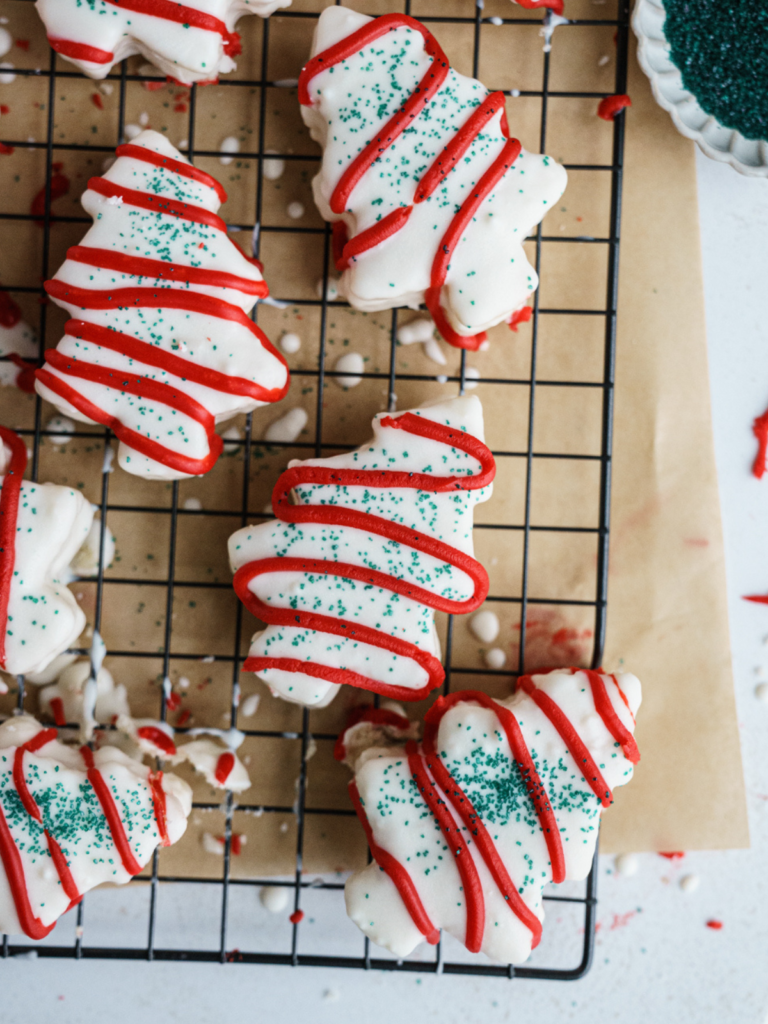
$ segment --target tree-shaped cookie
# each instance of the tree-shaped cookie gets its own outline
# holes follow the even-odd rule
[[[328,6],[319,19],[311,56],[300,77],[299,93],[304,121],[324,150],[321,168],[313,183],[315,199],[322,216],[334,223],[334,256],[341,274],[340,291],[355,308],[372,311],[425,302],[442,336],[454,346],[477,350],[490,326],[513,319],[537,286],[537,275],[524,254],[523,240],[563,193],[567,172],[550,157],[528,153],[509,134],[502,92],[489,93],[483,84],[453,70],[436,39],[423,24],[406,15],[388,14],[374,20],[343,7]]]
[[[66,414],[84,422],[108,425],[119,438],[119,465],[131,473],[155,479],[174,479],[208,472],[224,446],[214,424],[283,397],[288,387],[287,364],[247,314],[268,291],[259,268],[228,236],[226,225],[216,212],[227,195],[216,180],[189,164],[161,134],[146,130],[131,143],[117,147],[117,160],[102,177],[91,178],[81,203],[94,220],[82,243],[69,249],[65,263],[46,287],[49,295],[72,315],[56,350],[48,350],[44,367],[37,372],[37,391]]]
[[[0,932],[25,935],[34,940],[46,937],[60,916],[77,903],[87,891],[102,883],[123,884],[142,870],[157,847],[171,845],[183,835],[191,808],[191,789],[177,776],[152,771],[113,746],[94,751],[65,746],[56,739],[56,729],[45,729],[29,716],[10,719],[0,726]]]
[[[377,415],[373,422],[374,439],[354,452],[292,463],[276,484],[272,497],[276,520],[241,529],[229,539],[229,554],[239,598],[268,627],[254,638],[244,670],[256,672],[278,696],[307,705],[325,706],[344,683],[404,700],[420,700],[444,679],[433,612],[467,613],[480,606],[488,592],[488,575],[473,556],[472,525],[474,505],[489,498],[496,465],[483,437],[482,406],[476,397],[459,397],[408,412]]]
[[[423,941],[436,943],[442,927],[474,952],[482,951],[497,962],[521,963],[540,940],[544,914],[541,894],[546,883],[585,879],[592,863],[602,809],[611,803],[613,788],[627,783],[640,756],[632,734],[641,697],[639,681],[632,674],[609,675],[595,671],[557,670],[549,674],[520,678],[514,697],[499,702],[479,692],[465,691],[438,700],[426,715],[423,741],[390,738],[398,723],[388,720],[389,739],[375,720],[365,733],[356,722],[353,737],[339,745],[355,775],[349,792],[367,835],[373,861],[348,879],[345,892],[348,915],[374,942],[403,957]]]
[[[265,18],[278,9],[289,6],[291,0],[195,0],[191,3],[182,3],[175,0],[37,0],[36,7],[45,27],[52,48],[92,78],[103,79],[118,62],[134,54],[141,54],[167,75],[184,84],[216,82],[218,76],[236,69],[234,59],[241,51],[240,35],[233,30],[239,18],[246,14],[257,14]]]
[[[0,425],[0,668],[13,675],[40,671],[76,640],[85,625],[85,617],[71,592],[61,580],[66,577],[68,566],[87,537],[93,517],[93,508],[79,491],[63,486],[22,481],[28,456],[22,438]]]

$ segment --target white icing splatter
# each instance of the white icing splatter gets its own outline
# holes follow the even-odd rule
[[[226,166],[233,162],[233,156],[228,154],[238,154],[240,147],[240,142],[235,136],[227,136],[220,144],[219,150],[223,155],[219,159],[221,164]]]
[[[189,497],[183,502],[182,509],[189,511],[201,511],[203,506],[201,500],[195,497]]]
[[[301,202],[293,201],[287,207],[286,212],[291,219],[299,219],[303,217],[305,212],[305,207]]]
[[[201,834],[201,844],[205,852],[217,856],[223,856],[224,852],[224,844],[219,841],[212,833],[206,831]]]
[[[505,652],[500,648],[492,648],[486,652],[484,660],[488,668],[495,670],[501,670],[506,663],[507,658]]]
[[[47,422],[45,430],[53,433],[49,434],[48,439],[54,446],[58,447],[66,445],[71,439],[71,435],[75,432],[75,425],[73,421],[67,417],[59,415],[55,415]]]
[[[278,158],[264,158],[262,165],[262,173],[265,178],[272,181],[277,180],[282,176],[285,170],[285,160]],[[264,154],[272,154],[278,152],[271,149],[267,149]]]
[[[362,374],[364,367],[364,361],[362,355],[357,352],[348,352],[341,356],[335,363],[333,368],[335,372],[344,374],[345,375],[333,378],[340,387],[347,388],[351,388],[360,384],[362,380]]]
[[[682,891],[688,893],[692,893],[699,887],[700,881],[699,877],[694,874],[687,874],[680,879],[679,886]]]
[[[552,41],[555,28],[559,26],[569,24],[569,19],[555,13],[550,9],[548,9],[543,23],[538,33],[545,41],[543,49],[545,53],[550,53],[552,46]]]
[[[470,621],[470,628],[477,639],[484,643],[492,643],[499,636],[500,626],[498,617],[493,611],[483,610],[474,615]]]
[[[243,717],[248,718],[252,717],[256,714],[260,701],[260,694],[252,694],[242,701],[240,708],[240,712]]]
[[[301,339],[296,333],[287,332],[282,335],[279,341],[280,349],[286,354],[295,354],[301,347]]]
[[[242,744],[246,737],[244,733],[236,729],[223,730],[214,728],[202,727],[189,730],[187,735],[194,737],[204,735],[210,735],[218,738],[232,751],[237,750]]]
[[[0,28],[0,56],[5,56],[13,46],[13,39],[10,33],[4,28]]]
[[[16,66],[11,62],[1,62],[0,67],[1,71],[0,76],[0,84],[10,84],[16,79],[16,75],[9,70],[14,68]]]
[[[259,896],[260,901],[266,910],[275,914],[280,913],[286,909],[289,903],[290,896],[293,890],[285,886],[265,886],[260,889]]]
[[[126,124],[124,128],[124,134],[127,139],[132,140],[139,136],[142,131],[141,127],[137,125],[133,124]]]
[[[270,424],[264,434],[264,439],[269,442],[276,442],[291,443],[297,439],[308,422],[308,413],[303,407],[296,406],[284,415]]]
[[[103,558],[103,565],[106,570],[113,564],[116,548],[116,538],[107,525],[102,540],[101,519],[94,519],[89,530],[87,537],[70,564],[70,571],[75,577],[86,578],[97,576],[99,568],[99,548],[101,547]]]
[[[464,383],[465,390],[471,390],[477,387],[480,376],[480,371],[474,367],[466,367],[465,374],[465,385]]]
[[[625,877],[633,877],[639,870],[640,864],[636,855],[632,853],[624,853],[615,857],[614,864],[615,870],[618,875]]]
[[[150,119],[149,114],[145,111],[140,114],[138,118],[139,125],[143,127],[148,127]],[[113,87],[108,83],[106,83],[110,93]],[[100,87],[103,88],[103,86]]]
[[[333,301],[337,299],[339,295],[339,281],[337,278],[329,277],[326,288],[324,289],[322,278],[316,282],[316,293],[318,297],[322,299],[325,294],[326,301]]]

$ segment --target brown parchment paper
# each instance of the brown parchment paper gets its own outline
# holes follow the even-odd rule
[[[740,846],[748,840],[729,658],[721,535],[710,424],[693,150],[652,101],[645,79],[633,63],[627,145],[622,255],[607,668],[624,666],[640,675],[646,693],[637,731],[643,757],[635,779],[605,816],[602,846],[605,851]],[[135,715],[155,717],[159,712],[168,596],[164,581],[174,574],[170,677],[183,705],[168,716],[173,725],[228,727],[239,613],[241,657],[258,623],[238,610],[226,557],[226,538],[241,525],[242,486],[247,483],[247,522],[264,519],[272,487],[289,459],[315,454],[320,310],[294,302],[283,309],[259,307],[259,324],[276,341],[284,330],[299,333],[303,347],[289,358],[293,382],[284,403],[254,413],[252,461],[245,471],[241,447],[230,448],[207,477],[181,482],[174,559],[170,556],[172,485],[141,481],[117,469],[109,476],[109,524],[117,538],[117,558],[106,574],[101,632],[110,651],[105,664],[127,688]],[[244,50],[230,84],[198,89],[194,147],[216,154],[224,137],[235,135],[243,153],[256,151],[261,130],[266,148],[295,155],[278,181],[263,181],[262,225],[301,227],[302,235],[263,230],[260,256],[273,296],[314,300],[323,265],[323,224],[312,203],[310,184],[318,153],[300,119],[295,88],[268,89],[262,111],[259,88],[242,83],[261,78],[261,25],[251,17],[241,22]],[[490,332],[490,349],[467,359],[484,379],[476,387],[485,409],[487,442],[500,455],[493,499],[476,510],[475,552],[489,570],[502,647],[514,667],[519,649],[525,481],[532,351],[530,325],[513,334],[503,325]],[[101,146],[101,151],[55,150],[70,191],[56,200],[47,266],[40,226],[21,220],[2,223],[0,279],[6,287],[34,285],[54,271],[87,229],[78,197],[118,142],[118,78],[111,92],[79,78],[59,79],[54,99],[54,138],[64,146]],[[232,827],[248,840],[231,865],[235,878],[293,874],[298,833],[293,809],[300,766],[302,711],[273,697],[254,675],[239,674],[241,696],[262,696],[256,717],[235,719],[241,729],[283,731],[284,737],[248,736],[241,749],[254,783],[237,801]],[[563,534],[542,527],[599,525],[599,464],[596,460],[536,458],[532,468],[529,595],[544,602],[589,600],[595,597],[595,533]],[[572,385],[603,379],[603,318],[553,315],[540,318],[536,371],[534,451],[584,457],[600,453],[601,389]],[[371,416],[387,406],[393,313],[364,315],[339,304],[327,310],[326,369],[347,350],[362,353],[366,371],[381,374],[348,391],[327,379],[322,392],[322,444],[353,447],[369,439]],[[606,245],[543,243],[540,297],[543,308],[601,309],[607,292]],[[492,88],[540,90],[543,66],[540,14],[513,9],[532,24],[482,29],[479,76]],[[595,617],[587,606],[543,603],[529,606],[525,668],[589,662]],[[556,31],[550,70],[550,89],[612,93],[614,70],[611,26],[580,26]],[[348,771],[332,760],[332,741],[351,707],[368,697],[346,687],[329,708],[308,714],[314,751],[307,768],[306,807],[349,812]],[[605,165],[611,161],[612,127],[595,117],[596,99],[549,100],[546,151],[564,163]],[[605,171],[572,171],[565,197],[544,221],[544,235],[607,237],[611,183]],[[354,817],[308,813],[302,850],[305,872],[344,870],[365,863],[365,839]],[[45,437],[40,446],[40,479],[78,486],[93,502],[101,501],[103,441],[97,434],[56,447]],[[126,122],[160,129],[178,146],[188,137],[188,90],[170,85],[149,93],[139,81],[127,83]],[[225,166],[213,155],[195,159],[230,192],[221,216],[245,229],[233,236],[247,249],[257,209],[257,161],[241,155]],[[445,345],[446,367],[428,360],[419,345],[394,350],[396,373],[425,375],[396,383],[399,410],[457,390],[437,377],[459,374],[459,353]],[[219,878],[222,859],[202,849],[202,833],[223,834],[224,811],[197,809],[182,842],[161,853],[161,874]],[[44,80],[18,78],[4,92],[3,138],[44,140],[49,92]],[[45,151],[19,148],[1,164],[3,212],[26,213],[45,178]],[[314,20],[271,18],[268,80],[295,78],[309,50]],[[480,687],[499,696],[511,692],[512,675],[478,676],[484,652],[462,618],[453,625],[452,689]],[[48,47],[30,3],[0,0],[14,35],[30,40],[29,50],[13,54],[18,67],[47,67]],[[528,149],[539,150],[541,98],[521,95],[508,101],[510,128]],[[308,410],[308,423],[295,448],[278,450],[262,441],[267,426],[297,404]],[[471,74],[473,27],[443,22],[432,27],[455,67]],[[34,401],[6,388],[0,394],[0,421],[16,427],[34,427]],[[413,0],[413,15],[466,15],[468,0]],[[45,344],[57,343],[66,315],[48,304]],[[217,807],[222,797],[181,767],[198,800]],[[84,580],[72,586],[93,623],[96,585]],[[392,0],[361,0],[353,6],[372,15],[393,10]],[[35,295],[18,294],[28,321],[39,325],[40,309]],[[510,16],[510,0],[486,0],[485,16]],[[590,0],[570,0],[572,18],[594,19]],[[295,0],[293,10],[318,12],[322,0]],[[293,201],[305,207],[298,220],[286,213]],[[599,16],[615,16],[615,1],[607,0]],[[0,711],[10,713],[14,693],[0,700]],[[416,314],[399,310],[394,323],[408,322]],[[202,511],[184,509],[187,498],[199,499]],[[413,718],[424,714],[426,703],[408,709]],[[26,704],[34,712],[37,698],[30,687]]]

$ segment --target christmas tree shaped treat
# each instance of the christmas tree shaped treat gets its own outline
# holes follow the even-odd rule
[[[37,0],[36,7],[45,26],[49,42],[54,50],[92,78],[104,79],[118,62],[134,54],[141,54],[168,76],[186,85],[194,83],[209,84],[237,67],[233,59],[242,51],[240,36],[233,29],[241,16],[252,13],[266,18],[276,10],[290,5],[291,0],[195,0],[191,3],[182,3],[175,0]]]
[[[74,596],[60,580],[66,576],[69,564],[88,535],[94,510],[78,490],[48,483],[42,484],[22,480],[27,459],[26,446],[19,436],[0,425],[0,668],[13,675],[41,671],[77,639],[85,625],[85,617]]]
[[[125,884],[145,867],[157,847],[174,844],[184,833],[191,808],[191,789],[178,777],[151,770],[113,746],[96,750],[68,747],[56,740],[56,729],[46,729],[27,715],[0,724],[0,931],[9,934],[23,934],[36,941],[51,932],[58,918],[98,884]]]
[[[557,670],[549,674],[521,677],[514,696],[502,702],[471,690],[438,699],[426,716],[422,743],[396,737],[382,743],[382,730],[368,730],[373,742],[364,747],[359,725],[353,742],[339,741],[356,778],[349,784],[351,797],[368,839],[373,861],[348,879],[345,894],[348,915],[372,941],[404,958],[421,942],[437,943],[441,927],[464,943],[471,952],[481,951],[500,963],[522,963],[541,939],[543,915],[542,891],[546,883],[585,879],[593,860],[602,809],[611,803],[613,788],[628,783],[639,755],[633,735],[641,697],[639,681],[632,674],[608,675],[598,671]]]
[[[230,563],[236,572],[234,585],[241,602],[268,627],[255,636],[243,670],[257,673],[278,697],[318,708],[329,703],[343,683],[404,700],[421,700],[444,679],[433,612],[468,613],[480,606],[488,593],[488,575],[473,556],[472,523],[474,506],[490,497],[496,463],[483,441],[482,407],[476,396],[448,399],[405,413],[379,414],[373,421],[374,440],[355,451],[327,458],[292,462],[276,483],[272,501],[277,519],[237,531],[229,540]]]
[[[550,157],[528,153],[509,134],[502,92],[490,93],[480,82],[453,71],[434,36],[420,23],[407,15],[391,14],[372,19],[344,7],[326,7],[318,22],[311,58],[301,73],[299,88],[302,114],[312,136],[324,149],[321,168],[312,185],[321,215],[333,222],[335,266],[342,272],[340,291],[355,308],[371,311],[426,303],[442,336],[454,346],[475,350],[482,344],[487,329],[506,320],[512,324],[539,282],[521,247],[526,236],[560,197],[566,185],[566,171]]]
[[[118,463],[129,472],[153,479],[176,479],[208,472],[224,447],[214,424],[282,398],[288,387],[287,363],[247,315],[268,290],[256,261],[248,259],[227,234],[226,223],[215,213],[227,195],[215,179],[193,167],[158,132],[144,131],[130,144],[118,146],[117,159],[103,177],[91,178],[81,203],[95,220],[81,244],[69,249],[65,263],[46,287],[49,295],[72,315],[56,350],[48,350],[44,367],[37,372],[37,391],[67,415],[85,422],[110,426],[119,439]]]

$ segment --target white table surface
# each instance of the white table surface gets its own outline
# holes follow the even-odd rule
[[[24,960],[0,961],[0,1024],[85,1024],[106,1019],[112,1024],[185,1021],[191,1024],[226,1021],[330,1022],[364,1020],[366,1024],[401,1019],[440,1023],[516,1021],[642,1024],[762,1024],[768,1017],[768,723],[768,706],[753,695],[762,665],[768,680],[768,607],[745,603],[741,594],[768,591],[768,478],[760,484],[748,473],[755,448],[750,421],[768,405],[768,255],[768,181],[742,178],[727,166],[698,157],[700,209],[717,460],[726,539],[729,603],[735,675],[753,846],[749,851],[688,854],[680,863],[641,854],[636,876],[617,877],[611,857],[601,858],[599,923],[595,962],[591,973],[579,983],[399,975],[360,971],[93,961]],[[681,891],[679,879],[693,873],[701,880],[695,893]],[[707,919],[721,920],[722,931],[707,928]]]

